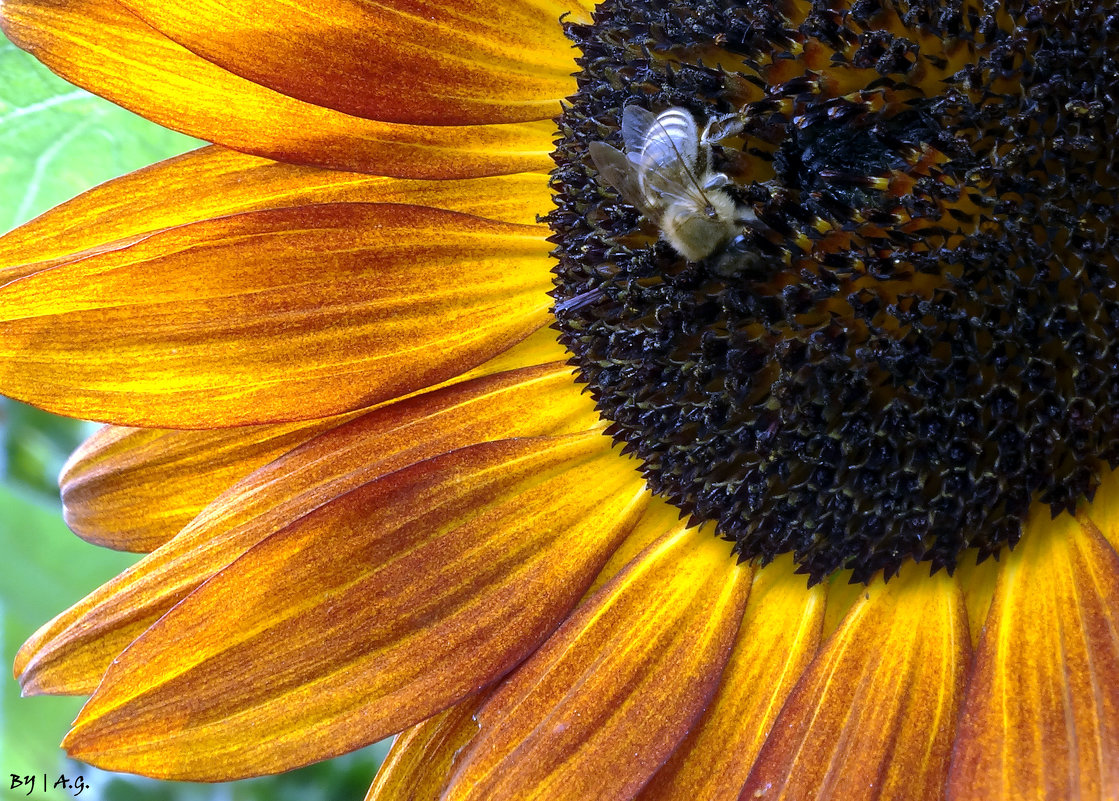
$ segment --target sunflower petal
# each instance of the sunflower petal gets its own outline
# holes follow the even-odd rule
[[[293,423],[200,430],[135,429],[106,426],[89,438],[72,456],[60,475],[64,517],[72,530],[88,542],[121,550],[148,553],[167,542],[220,494],[249,473],[330,428],[335,428],[365,412],[359,411],[323,419]],[[518,372],[524,365],[539,366],[561,362],[568,357],[552,331],[543,328],[515,346],[448,383],[458,383],[503,372],[514,381],[535,375],[534,371]],[[570,406],[548,398],[532,411],[551,409],[562,415]],[[558,429],[532,428],[532,434],[556,433]],[[561,368],[544,367],[548,372],[567,373]]]
[[[154,550],[173,536],[215,498],[235,482],[325,430],[340,425],[344,420],[332,418],[301,423],[191,431],[105,427],[94,434],[71,456],[60,477],[64,517],[72,531],[89,542],[114,549],[145,553]]]
[[[1101,479],[1101,483],[1090,504],[1084,506],[1083,513],[1089,517],[1112,546],[1119,551],[1119,470],[1104,470]]]
[[[479,730],[474,714],[487,697],[485,693],[471,698],[401,734],[395,742],[370,789],[365,801],[438,801],[453,768],[454,760]],[[639,553],[658,539],[679,528],[679,510],[654,496],[649,495],[645,511],[622,543],[615,550],[584,598],[615,576]]]
[[[471,698],[401,734],[395,742],[370,789],[365,801],[437,801],[441,796],[457,756],[477,733],[479,728],[474,716],[478,708],[487,699],[484,693]],[[642,516],[623,542],[615,550],[584,598],[590,595],[620,572],[633,558],[656,540],[679,528],[679,510],[651,494]]]
[[[0,284],[19,276],[16,269],[33,272],[41,267],[31,263],[73,255],[110,243],[180,225],[245,212],[326,203],[405,203],[457,211],[506,222],[532,225],[539,214],[551,207],[546,174],[530,173],[461,180],[409,180],[286,164],[214,146],[183,154],[100,185],[0,237],[0,266],[11,265],[0,272]]]
[[[911,564],[885,586],[880,580],[868,589],[798,682],[777,718],[742,791],[742,799],[895,799],[906,801],[942,799],[949,757],[970,653],[968,626],[963,599],[956,582],[942,573],[929,578],[923,565]]]
[[[471,799],[626,799],[644,784],[687,732],[712,696],[739,624],[749,590],[751,569],[729,558],[728,544],[712,537],[709,531],[681,528],[657,542],[577,610],[552,637],[493,694],[478,714],[480,729],[464,756],[444,798],[448,801]]]
[[[270,535],[366,482],[445,452],[484,441],[587,430],[597,419],[590,399],[572,390],[569,369],[562,365],[547,365],[474,380],[379,408],[334,429],[250,475],[219,498],[173,540],[41,628],[18,653],[15,668],[25,693],[90,693],[108,665],[128,644],[201,584]]]
[[[756,572],[746,612],[718,691],[700,722],[637,798],[641,801],[670,801],[676,799],[701,799],[705,801],[733,801],[737,799],[751,766],[789,692],[816,653],[819,644],[826,594],[822,584],[806,590],[804,576],[795,574],[791,558],[787,556]]]
[[[517,226],[434,209],[392,204],[333,204],[240,214],[163,231],[124,249],[51,268],[0,288],[0,390],[57,413],[129,425],[176,428],[210,427],[310,419],[359,408],[442,381],[482,362],[536,330],[548,318],[549,246],[537,226]]]
[[[467,699],[400,734],[394,742],[366,796],[365,801],[438,801],[442,793],[447,777],[452,771],[456,755],[467,745],[479,728],[474,716],[487,694],[481,693]]]
[[[164,778],[212,781],[276,772],[349,751],[418,722],[493,681],[530,653],[567,613],[640,513],[644,494],[633,466],[610,451],[610,440],[595,432],[558,438],[509,440],[472,446],[418,464],[359,487],[266,539],[194,592],[147,631],[114,662],[63,744],[73,756],[98,766]]]
[[[504,0],[497,14],[492,3],[481,0],[385,0],[375,5],[354,0],[226,0],[219,3],[170,4],[156,0],[121,0],[122,4],[178,44],[237,75],[291,97],[353,115],[391,122],[438,125],[463,125],[549,119],[557,115],[562,99],[575,92],[573,51],[558,20],[566,5],[557,1],[545,9],[520,0]]]
[[[658,496],[649,493],[648,502],[641,518],[629,535],[613,552],[608,561],[587,591],[587,598],[611,580],[636,558],[656,541],[679,529],[681,516],[680,510]]]
[[[1046,513],[1031,519],[1017,548],[1006,559],[977,653],[951,767],[949,797],[952,801],[1016,799],[1098,799],[1119,797],[1119,556],[1090,521],[1063,515],[1050,521]]]
[[[550,119],[495,125],[412,125],[363,119],[289,97],[231,73],[171,41],[112,0],[6,0],[0,7],[0,21],[7,36],[64,78],[160,124],[238,150],[284,161],[401,177],[430,178],[465,177],[550,169],[554,124]]]

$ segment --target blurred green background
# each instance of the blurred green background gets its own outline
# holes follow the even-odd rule
[[[70,452],[95,426],[61,418],[0,398],[0,663],[0,799],[73,799],[75,791],[42,787],[44,773],[52,785],[62,773],[71,779],[81,774],[87,787],[78,797],[95,801],[198,801],[202,799],[292,801],[361,799],[387,747],[383,743],[349,756],[280,776],[219,785],[160,783],[136,777],[107,774],[68,760],[58,746],[83,699],[44,697],[21,699],[9,667],[19,646],[37,627],[136,560],[136,556],[111,552],[84,543],[69,533],[62,521],[55,477]],[[180,134],[165,130],[57,78],[0,34],[0,234],[100,182],[203,144]],[[12,787],[11,775],[38,775],[34,787]]]

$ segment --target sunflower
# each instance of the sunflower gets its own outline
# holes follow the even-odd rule
[[[1119,378],[1119,170],[1114,143],[1119,85],[1119,16],[1112,2],[991,2],[572,0],[301,0],[175,4],[145,0],[3,0],[5,33],[63,77],[164,125],[215,143],[96,188],[0,239],[0,391],[57,413],[109,422],[77,451],[60,479],[67,523],[85,540],[147,556],[35,633],[14,666],[25,693],[92,694],[63,746],[103,769],[211,782],[288,770],[399,734],[368,799],[1102,799],[1119,794]]]

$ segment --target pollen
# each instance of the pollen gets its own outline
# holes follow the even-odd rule
[[[1119,462],[1119,163],[1115,151],[1119,97],[1119,12],[1105,2],[693,2],[610,2],[598,6],[592,24],[568,24],[567,33],[581,51],[579,88],[562,113],[552,181],[557,207],[548,217],[555,249],[556,328],[616,440],[639,459],[650,488],[733,543],[736,557],[765,563],[789,551],[812,584],[846,568],[855,582],[893,573],[909,558],[952,571],[963,558],[984,560],[1017,543],[1026,514],[1037,503],[1054,515],[1072,511]],[[667,242],[649,208],[636,208],[600,173],[589,154],[595,142],[622,151],[625,108],[656,114],[682,108],[703,132],[704,171],[727,176],[719,188],[737,209],[734,231],[696,261]]]

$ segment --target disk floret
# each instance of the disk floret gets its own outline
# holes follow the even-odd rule
[[[650,487],[699,521],[712,521],[740,557],[768,560],[789,551],[813,583],[844,567],[860,582],[913,558],[952,571],[968,548],[981,560],[1016,542],[1029,505],[1038,500],[1059,514],[1094,493],[1102,471],[1119,465],[1119,171],[1114,144],[1119,104],[1119,14],[1112,3],[880,2],[619,2],[600,4],[592,24],[567,26],[581,52],[579,90],[561,118],[553,182],[558,207],[549,217],[556,249],[556,326],[615,437],[640,459]],[[658,198],[621,191],[590,154],[597,151],[620,172],[644,176],[629,120],[694,120],[702,176],[720,196],[718,240],[690,250],[665,233]],[[645,183],[672,192],[682,179]],[[703,209],[702,196],[691,194],[687,209]]]

